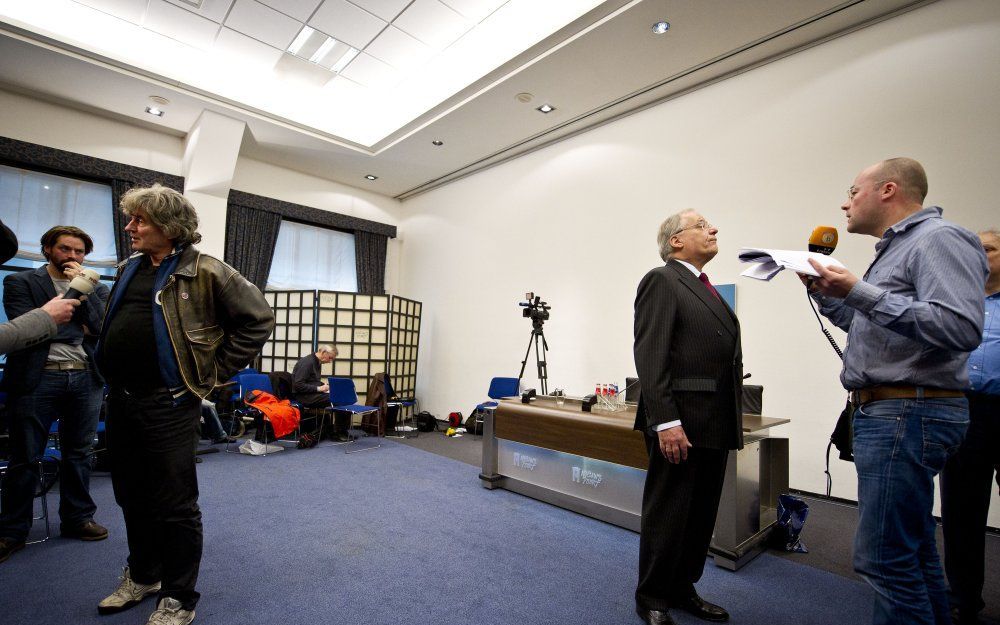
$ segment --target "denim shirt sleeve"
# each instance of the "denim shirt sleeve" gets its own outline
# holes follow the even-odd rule
[[[845,300],[838,298],[825,296],[818,294],[810,294],[819,304],[819,309],[821,314],[826,317],[836,326],[845,332],[849,330],[852,321],[854,316],[855,310],[845,304]],[[861,284],[860,280],[857,284]]]
[[[981,249],[971,245],[953,228],[941,228],[929,235],[927,243],[933,250],[933,254],[912,254],[897,268],[886,287],[859,280],[843,302],[876,324],[903,336],[933,347],[962,352],[972,351],[980,342],[984,315],[982,301],[988,269]],[[894,280],[909,288],[898,288]]]

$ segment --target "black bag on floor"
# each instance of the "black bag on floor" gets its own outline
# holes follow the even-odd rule
[[[476,435],[482,435],[483,421],[479,419],[477,413],[473,412],[464,424],[467,432]]]
[[[423,432],[437,431],[437,421],[433,414],[426,411],[422,411],[414,417],[418,431]]]

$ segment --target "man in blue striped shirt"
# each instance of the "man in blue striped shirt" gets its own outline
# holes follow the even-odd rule
[[[825,268],[811,260],[819,276],[808,284],[826,317],[849,334],[841,380],[855,403],[853,448],[858,478],[859,525],[855,539],[854,567],[875,590],[874,625],[951,625],[947,594],[935,541],[936,524],[933,517],[934,479],[963,439],[968,423],[968,403],[963,393],[969,383],[967,368],[968,354],[979,345],[983,324],[982,296],[988,269],[980,242],[974,234],[941,218],[941,207],[922,207],[927,191],[927,177],[918,161],[896,157],[870,166],[857,176],[844,204],[848,232],[878,237],[875,259],[861,279],[844,268]]]
[[[1000,230],[993,229],[978,233],[991,271],[985,289],[985,322],[980,346],[970,354],[968,369],[970,380],[969,390],[966,394],[969,401],[970,423],[965,440],[955,455],[950,458],[941,476],[942,510],[945,550],[945,569],[950,588],[952,604],[957,611],[957,624],[964,625],[978,622],[978,614],[985,606],[983,599],[985,537],[994,475],[1000,465]]]

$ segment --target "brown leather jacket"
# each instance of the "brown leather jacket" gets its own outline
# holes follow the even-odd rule
[[[274,314],[260,291],[230,266],[214,257],[203,254],[191,245],[181,251],[175,267],[160,291],[161,309],[182,385],[203,399],[219,384],[226,382],[234,373],[248,364],[260,351],[273,329]],[[130,264],[139,260],[138,254],[127,261],[119,272],[119,276],[127,272]],[[108,312],[113,315],[116,293],[112,292]],[[166,377],[169,367],[161,367]],[[106,318],[104,328],[110,324]],[[164,354],[159,354],[162,364]],[[121,284],[115,284],[116,292]]]

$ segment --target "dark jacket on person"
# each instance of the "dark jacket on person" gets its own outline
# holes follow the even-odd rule
[[[273,329],[274,315],[262,293],[229,265],[188,245],[173,252],[161,262],[154,280],[154,301],[159,304],[153,306],[153,324],[157,347],[157,357],[164,383],[170,388],[184,387],[202,398],[250,362],[260,351]],[[135,254],[119,265],[118,279],[112,291],[101,337],[102,341],[129,282],[138,270],[143,254]],[[103,364],[103,349],[98,348],[98,364]]]
[[[48,359],[50,344],[56,342],[83,346],[95,384],[102,386],[105,382],[94,365],[95,334],[100,331],[102,318],[109,291],[106,285],[99,282],[95,289],[75,311],[70,322],[59,326],[54,336],[43,342],[36,342],[32,346],[9,355],[0,388],[12,394],[28,394],[36,388],[40,379],[42,370]],[[12,274],[4,278],[4,308],[9,319],[15,319],[43,306],[58,294],[46,266]],[[87,336],[82,328],[85,324],[93,334]]]
[[[304,356],[296,363],[292,374],[294,399],[303,406],[312,407],[329,406],[329,394],[317,391],[317,388],[323,384],[321,377],[321,364],[315,354],[311,353]]]
[[[638,286],[635,310],[635,361],[641,389],[634,428],[653,436],[655,425],[679,420],[692,446],[719,449],[742,449],[742,379],[743,369],[739,321],[727,304],[714,296],[692,272],[675,260],[648,272]]]

